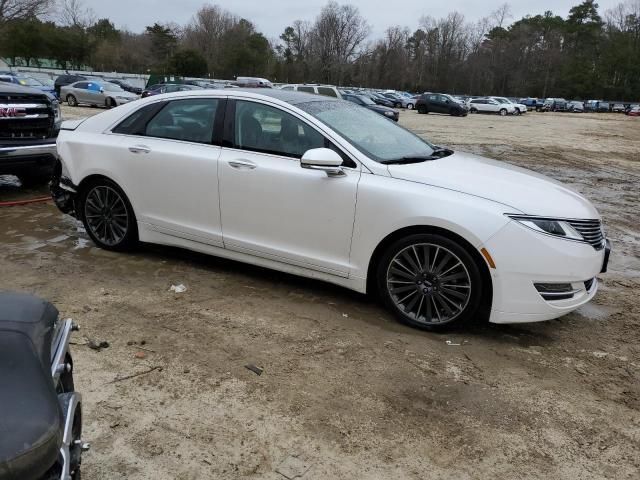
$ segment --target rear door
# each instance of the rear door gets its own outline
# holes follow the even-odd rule
[[[205,97],[190,97],[151,104],[141,108],[140,119],[130,117],[129,123],[115,129],[114,133],[124,134],[118,149],[122,156],[120,181],[130,198],[139,222],[145,223],[147,228],[164,234],[211,245],[222,247],[218,186],[218,160],[221,151],[220,144],[225,98]]]

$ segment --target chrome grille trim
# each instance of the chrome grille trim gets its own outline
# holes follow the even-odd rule
[[[566,220],[570,225],[584,237],[585,241],[592,245],[597,250],[603,249],[605,245],[605,239],[602,228],[601,221],[599,220]]]

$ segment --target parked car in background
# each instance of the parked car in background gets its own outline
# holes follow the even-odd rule
[[[611,106],[611,112],[618,113],[624,113],[626,109],[625,110],[625,105],[621,103],[616,103]]]
[[[512,100],[505,97],[489,97],[497,101],[502,104],[508,104],[513,105],[514,109],[514,114],[518,115],[522,114],[527,113],[528,109],[526,105],[525,104],[517,103],[513,102]]]
[[[640,116],[640,105],[636,105],[636,106],[631,107],[631,109],[627,111],[626,115],[631,116]]]
[[[59,102],[53,94],[17,84],[0,82],[0,175],[17,175],[24,185],[44,183],[51,178],[56,160],[56,138],[60,129],[61,113]]]
[[[542,111],[560,112],[568,110],[568,103],[565,99],[559,98],[547,98],[545,101],[541,110]]]
[[[104,106],[108,108],[112,108],[139,99],[138,95],[125,91],[117,85],[106,81],[85,80],[61,87],[61,99],[65,101],[71,106],[77,106],[81,104],[96,106]]]
[[[568,111],[576,113],[581,113],[585,112],[584,103],[580,101],[572,101],[568,103],[567,108]]]
[[[126,81],[118,79],[107,79],[105,80],[109,82],[119,86],[119,87],[128,92],[133,93],[137,95],[141,94],[143,90],[142,88],[133,86],[126,82]]]
[[[386,97],[377,92],[376,92],[371,91],[366,93],[376,104],[388,107],[390,107],[390,108],[394,106],[394,102]]]
[[[13,83],[19,85],[36,89],[44,92],[49,93],[57,97],[54,87],[52,85],[48,85],[35,78],[25,75],[18,74],[14,74],[6,75],[0,74],[0,82]]]
[[[428,93],[421,95],[415,106],[419,114],[440,113],[455,116],[465,116],[468,114],[468,110],[467,106],[455,100],[451,95],[436,93]]]
[[[122,252],[135,246],[139,241],[176,246],[329,282],[378,297],[404,323],[433,331],[485,320],[485,310],[493,323],[538,322],[563,316],[592,300],[598,289],[598,275],[606,270],[610,249],[598,211],[585,197],[556,181],[512,165],[437,146],[373,112],[346,101],[272,89],[248,91],[213,91],[181,92],[159,99],[149,98],[86,119],[65,122],[57,143],[63,173],[52,189],[66,191],[66,197],[53,196],[59,208],[82,221],[89,237],[100,248]]]
[[[531,97],[527,97],[529,98],[522,98],[518,100],[518,103],[525,105],[526,105],[529,110],[531,110],[540,111],[544,105],[544,101],[540,99]]]
[[[172,93],[182,91],[196,90],[200,90],[202,88],[197,86],[184,84],[156,84],[149,87],[142,92],[141,97],[143,98],[160,94],[168,93]]]
[[[496,100],[489,98],[475,98],[470,100],[468,105],[470,113],[494,113],[503,116],[514,114],[516,110],[514,105],[510,103],[501,103]]]
[[[234,84],[240,87],[247,88],[273,88],[273,85],[271,81],[265,78],[257,77],[237,77]]]
[[[414,109],[416,101],[412,97],[408,97],[396,92],[386,92],[381,95],[387,98],[392,102],[394,107],[399,108]]]
[[[399,112],[391,108],[383,106],[377,104],[367,96],[363,95],[347,94],[343,95],[343,99],[364,107],[392,120],[397,121],[399,120]]]
[[[67,85],[83,80],[87,80],[89,77],[82,75],[68,74],[64,74],[57,77],[54,82],[54,88],[57,95],[60,98],[61,87]]]
[[[342,94],[340,92],[337,87],[331,85],[309,84],[290,84],[282,86],[281,89],[287,91],[297,91],[305,93],[309,93],[327,96],[337,98],[342,98]]]

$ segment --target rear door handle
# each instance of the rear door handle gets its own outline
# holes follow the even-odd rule
[[[233,160],[228,162],[228,163],[232,168],[239,169],[249,169],[251,170],[256,168],[257,166],[254,162],[247,160]]]
[[[152,150],[148,147],[144,145],[137,145],[129,147],[129,151],[136,154],[148,153]]]

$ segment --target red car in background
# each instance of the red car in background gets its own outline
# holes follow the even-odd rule
[[[640,116],[640,105],[639,105],[632,107],[627,113],[628,116]]]

